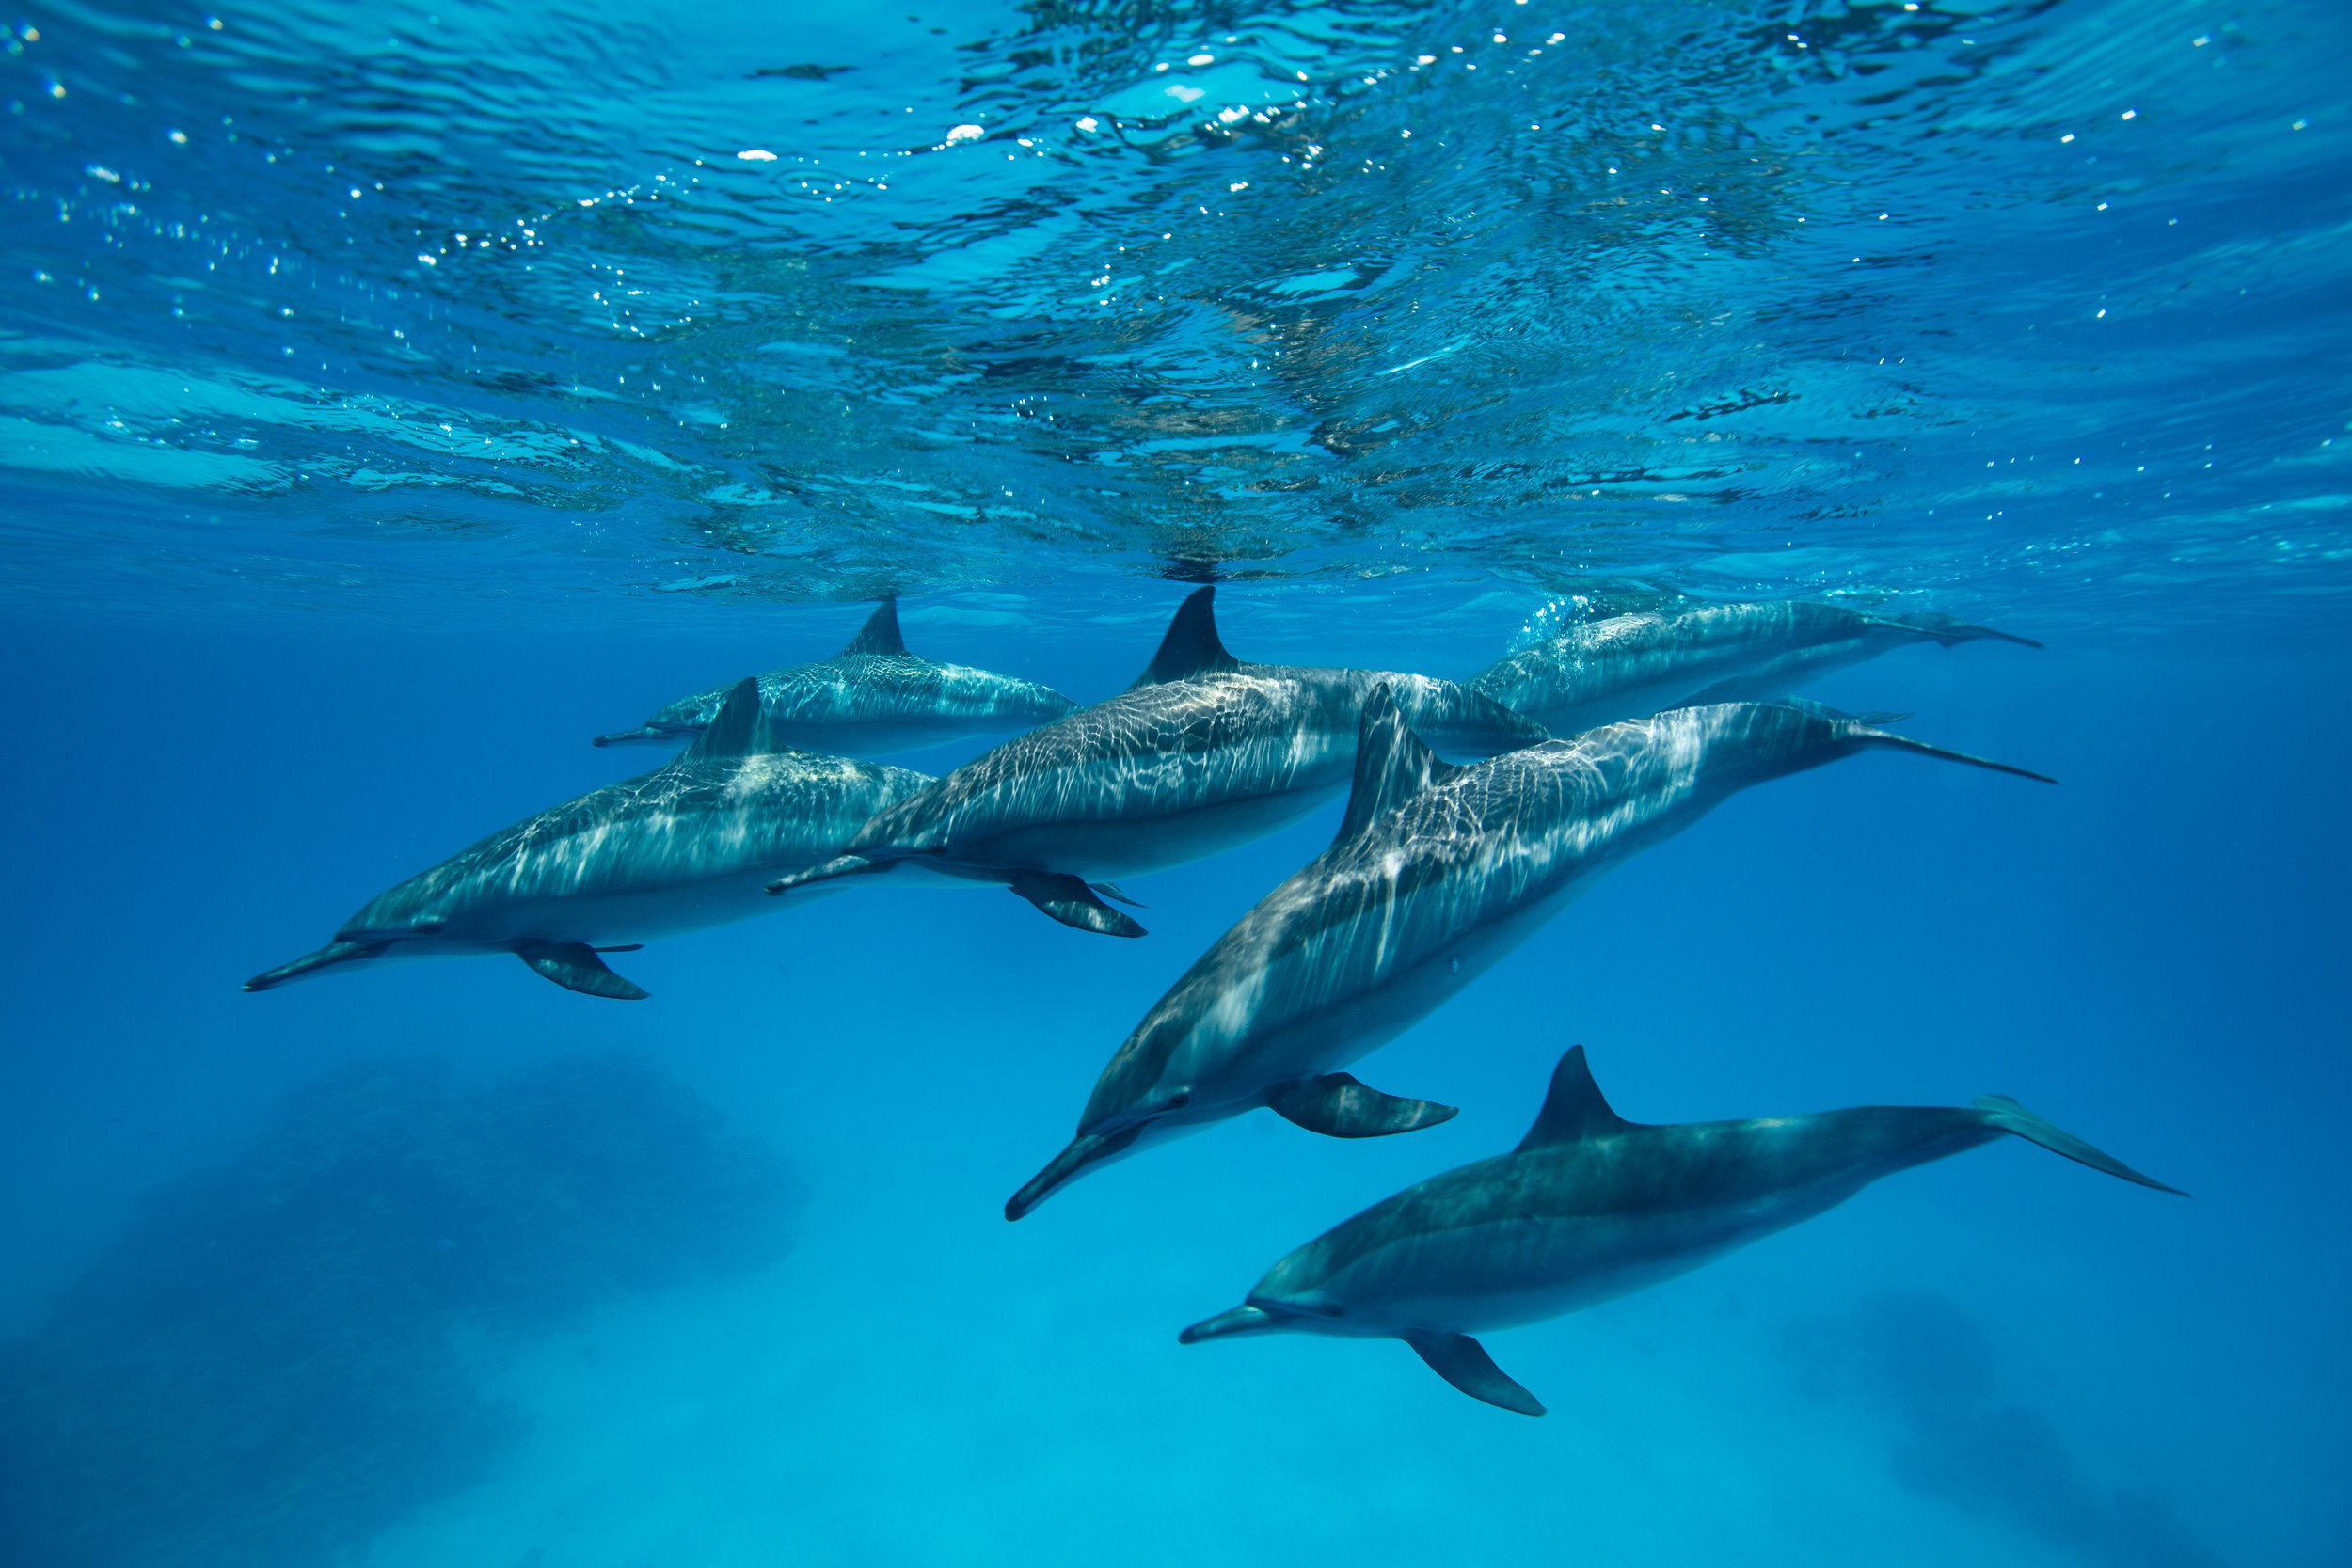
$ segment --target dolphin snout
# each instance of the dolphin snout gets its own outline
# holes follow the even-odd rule
[[[1281,1320],[1259,1307],[1246,1304],[1184,1328],[1179,1335],[1179,1342],[1187,1345],[1209,1339],[1271,1331],[1282,1327]]]
[[[1112,1159],[1128,1150],[1148,1124],[1140,1121],[1109,1134],[1082,1134],[1073,1140],[1054,1160],[1020,1189],[1004,1206],[1007,1220],[1018,1221],[1054,1193],[1094,1164]]]
[[[321,949],[248,979],[241,988],[247,992],[262,991],[314,974],[335,965],[378,958],[392,945],[390,941],[351,941],[339,939]]]

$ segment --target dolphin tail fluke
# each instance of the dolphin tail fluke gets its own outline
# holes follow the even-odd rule
[[[1387,1095],[1343,1072],[1282,1084],[1270,1090],[1267,1102],[1278,1114],[1295,1124],[1323,1135],[1344,1138],[1383,1136],[1413,1131],[1451,1120],[1459,1109],[1431,1101]]]
[[[1862,736],[1867,742],[2054,784],[2059,782],[2047,775],[1967,753],[1938,747],[1865,725]]]
[[[1470,1336],[1449,1333],[1422,1333],[1406,1336],[1406,1341],[1432,1370],[1461,1392],[1500,1408],[1522,1415],[1540,1417],[1547,1411],[1531,1392],[1502,1371],[1481,1344]]]
[[[1025,872],[1013,874],[1008,883],[1010,890],[1052,919],[1078,929],[1120,937],[1142,937],[1148,933],[1137,922],[1109,905],[1083,879],[1069,874]]]
[[[2006,1096],[1979,1096],[1974,1102],[1989,1125],[2009,1132],[2068,1158],[2115,1177],[2153,1189],[2185,1196],[2190,1195],[2138,1172],[2082,1140],[2067,1132]]]
[[[651,994],[612,971],[591,947],[581,943],[526,941],[516,943],[514,950],[524,963],[548,979],[569,990],[585,994],[621,1000],[644,1000]]]
[[[1271,1331],[1282,1326],[1276,1316],[1255,1306],[1243,1305],[1189,1326],[1180,1332],[1179,1343],[1188,1345],[1211,1339]]]
[[[243,984],[242,990],[247,993],[262,991],[314,974],[339,964],[378,957],[393,944],[390,940],[369,942],[338,941],[311,953],[252,977]]]

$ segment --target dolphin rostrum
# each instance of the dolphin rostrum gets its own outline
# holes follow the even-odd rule
[[[2179,1191],[2132,1169],[2003,1096],[1979,1096],[1973,1108],[1866,1106],[1803,1116],[1707,1123],[1644,1125],[1619,1119],[1595,1084],[1579,1045],[1560,1061],[1539,1117],[1515,1151],[1438,1175],[1363,1211],[1273,1265],[1241,1306],[1183,1330],[1180,1342],[1282,1331],[1403,1339],[1460,1392],[1516,1413],[1540,1417],[1545,1407],[1497,1366],[1472,1335],[1558,1317],[1646,1289],[1828,1211],[1881,1178],[2013,1134],[2109,1175],[2171,1194]]]
[[[773,736],[780,745],[856,756],[877,756],[1032,727],[1070,714],[1078,705],[1041,684],[974,668],[936,662],[909,653],[901,636],[894,598],[884,598],[849,645],[832,658],[767,673],[758,677],[762,702]],[[596,736],[595,745],[675,744],[691,740],[715,716],[731,688],[721,686],[671,703],[637,728]]]
[[[842,858],[776,883],[776,891],[838,877],[914,867],[921,874],[1004,883],[1057,921],[1102,933],[1140,937],[1144,927],[1102,901],[1098,891],[1124,899],[1108,879],[1199,859],[1267,833],[1313,810],[1349,783],[1363,699],[1384,682],[1433,747],[1460,755],[1486,756],[1545,739],[1536,724],[1452,682],[1381,672],[1248,663],[1232,657],[1217,636],[1209,587],[1184,601],[1152,662],[1127,692],[1009,741],[874,817],[846,847]]]
[[[781,870],[824,860],[873,812],[930,782],[911,769],[781,748],[762,716],[757,681],[746,678],[730,692],[712,722],[679,759],[653,772],[591,792],[509,827],[378,896],[350,919],[328,946],[246,981],[246,991],[263,990],[322,972],[432,957],[508,952],[556,984],[592,995],[634,1001],[648,994],[607,967],[597,953],[631,950],[646,938],[724,924],[771,911],[759,890]]]
[[[1456,1114],[1446,1105],[1384,1095],[1340,1070],[1400,1034],[1475,979],[1619,862],[1684,830],[1737,790],[1873,748],[1894,748],[2039,779],[2042,776],[1904,738],[1810,703],[1738,704],[1677,709],[1458,768],[1438,761],[1385,691],[1365,703],[1353,791],[1338,837],[1324,854],[1272,891],[1197,960],[1139,1023],[1101,1074],[1072,1143],[1006,1205],[1015,1220],[1084,1170],[1263,1105],[1308,1130],[1342,1137],[1382,1135],[1433,1125]]]
[[[1788,695],[1833,672],[1911,643],[1932,641],[1944,645],[1991,638],[2040,648],[2040,642],[1939,615],[1878,616],[1828,605],[1790,601],[1721,604],[1617,614],[1578,623],[1492,665],[1473,679],[1471,688],[1564,735],[1677,706],[1767,699]]]

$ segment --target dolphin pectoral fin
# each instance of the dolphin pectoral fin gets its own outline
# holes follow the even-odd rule
[[[342,963],[379,957],[394,944],[388,939],[372,942],[334,942],[314,952],[252,977],[242,985],[245,992],[257,992],[268,990]]]
[[[1142,937],[1148,933],[1138,923],[1106,904],[1089,884],[1073,875],[1026,872],[1013,874],[1007,882],[1010,890],[1051,918],[1073,928],[1120,937]]]
[[[525,941],[514,944],[516,955],[532,969],[559,986],[585,994],[622,1000],[645,1000],[650,994],[609,969],[596,955],[596,951],[582,943]]]
[[[2177,1196],[2192,1196],[2137,1171],[2055,1125],[2006,1096],[1979,1096],[1974,1102],[1989,1125],[2012,1133],[2073,1160],[2123,1180]]]
[[[1096,881],[1088,884],[1093,891],[1106,898],[1136,908],[1150,908],[1146,904],[1128,895],[1115,883],[1107,881]]]
[[[1502,1371],[1479,1342],[1467,1335],[1448,1333],[1422,1333],[1406,1336],[1406,1341],[1434,1371],[1461,1392],[1478,1400],[1514,1413],[1538,1418],[1547,1412],[1532,1393]]]
[[[1269,1092],[1267,1102],[1279,1116],[1311,1132],[1341,1138],[1382,1136],[1417,1130],[1450,1120],[1459,1109],[1427,1101],[1392,1097],[1371,1088],[1346,1073],[1334,1073],[1312,1079],[1297,1080],[1279,1085]]]
[[[592,950],[597,954],[641,951],[645,944],[642,943],[633,943],[595,946]]]

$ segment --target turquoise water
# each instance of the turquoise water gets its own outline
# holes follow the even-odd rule
[[[2344,985],[2348,400],[2346,12],[2322,4],[1581,8],[1533,1],[1464,8],[786,9],[22,8],[0,70],[0,469],[10,994],[0,1097],[0,1562],[680,1568],[789,1561],[2344,1564],[2348,1560]],[[1101,1065],[1169,983],[1255,900],[1327,844],[1340,807],[1213,860],[1127,880],[1152,935],[1120,942],[1056,927],[996,890],[871,889],[616,956],[646,1003],[568,995],[503,958],[424,962],[240,995],[378,892],[509,821],[662,760],[586,743],[693,689],[834,652],[890,592],[914,650],[1104,700],[1135,677],[1184,593],[1205,581],[1240,657],[1468,675],[1592,600],[1797,598],[1959,615],[2047,642],[1902,649],[1807,689],[1839,707],[1911,711],[1904,733],[2057,775],[2059,788],[1883,754],[1759,786],[1629,865],[1358,1072],[1463,1114],[1410,1137],[1337,1143],[1256,1114],[1096,1174],[1012,1227],[1001,1203],[1066,1141]],[[1403,1185],[1512,1147],[1574,1042],[1624,1115],[1666,1122],[2011,1095],[2196,1199],[2131,1189],[2013,1142],[1893,1178],[1826,1216],[1645,1294],[1486,1340],[1551,1412],[1534,1422],[1462,1399],[1399,1344],[1294,1336],[1179,1347],[1284,1252]],[[985,749],[975,742],[889,759],[936,774]]]

